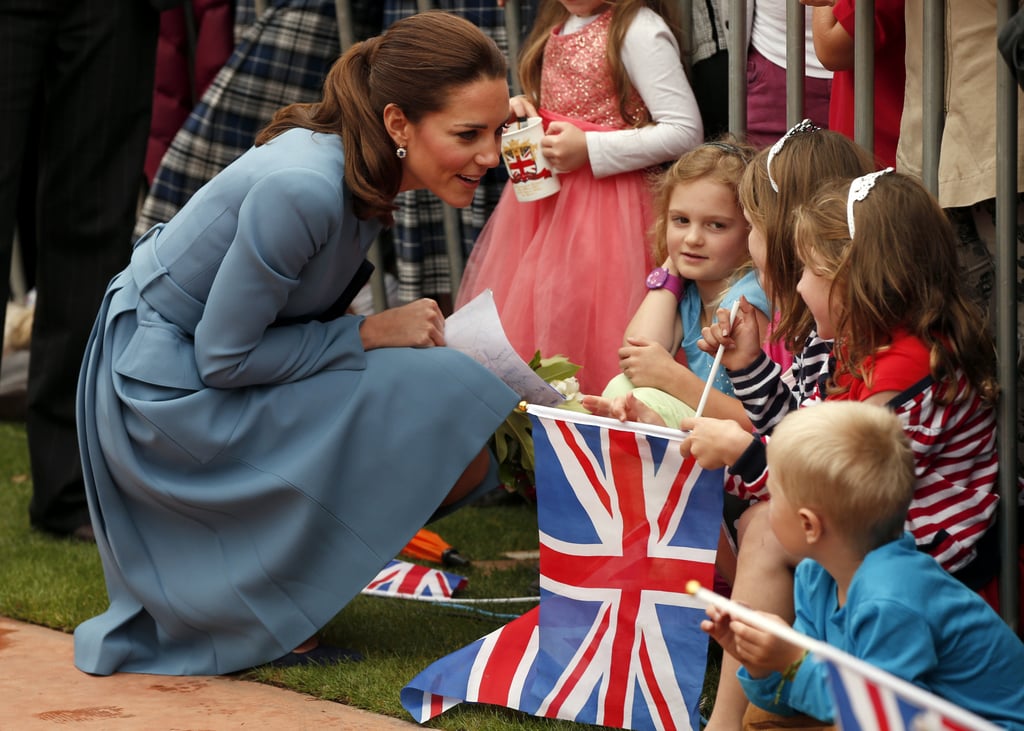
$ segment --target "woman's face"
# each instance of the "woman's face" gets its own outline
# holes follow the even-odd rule
[[[481,79],[455,89],[450,93],[447,105],[442,110],[425,115],[417,124],[405,120],[400,138],[396,142],[407,148],[407,156],[403,161],[403,175],[400,191],[427,189],[452,206],[460,208],[470,205],[484,173],[499,164],[500,137],[509,115],[509,94],[505,79]]]

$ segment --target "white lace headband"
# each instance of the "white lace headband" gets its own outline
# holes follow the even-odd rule
[[[783,148],[785,144],[789,139],[797,134],[817,131],[821,129],[807,118],[792,127],[778,140],[773,144],[769,151],[766,163],[767,174],[772,188],[777,195],[779,192],[779,188],[771,173],[771,167],[773,159]]]
[[[874,186],[878,178],[895,170],[891,167],[861,176],[853,180],[848,193],[847,210],[848,226],[850,238],[853,239],[855,230],[854,219],[854,203],[859,202],[864,200]]]

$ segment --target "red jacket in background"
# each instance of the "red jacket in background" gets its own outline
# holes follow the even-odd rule
[[[875,0],[874,47],[874,112],[875,116],[874,135],[875,158],[881,166],[894,166],[904,99],[906,68],[904,55],[905,45],[904,0]],[[854,139],[854,73],[851,69],[834,72],[830,103],[829,128]],[[853,37],[854,33],[854,0],[837,0],[832,9],[837,22]]]
[[[157,59],[151,128],[144,168],[147,184],[151,183],[162,158],[174,137],[202,94],[231,54],[234,46],[233,28],[234,18],[234,3],[230,0],[190,0],[195,24],[194,78],[190,72],[188,31],[185,11],[181,6],[162,12],[157,50]]]

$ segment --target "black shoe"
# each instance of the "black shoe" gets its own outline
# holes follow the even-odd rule
[[[324,645],[320,645],[308,651],[299,653],[291,652],[266,664],[267,666],[276,668],[297,667],[312,665],[327,665],[342,662],[357,662],[363,660],[364,656],[357,651]]]

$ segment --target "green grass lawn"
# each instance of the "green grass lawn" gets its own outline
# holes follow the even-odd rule
[[[386,715],[410,720],[399,700],[399,692],[409,680],[435,660],[478,639],[510,620],[485,613],[518,614],[534,606],[530,604],[481,605],[482,611],[471,611],[418,602],[360,596],[343,609],[322,633],[326,643],[357,649],[366,655],[364,662],[323,667],[280,669],[256,669],[242,674],[247,679],[268,683]],[[31,529],[27,518],[31,489],[25,432],[20,424],[0,423],[0,615],[69,632],[80,622],[106,609],[107,601],[100,562],[94,546],[49,536]],[[469,577],[468,588],[459,593],[465,597],[505,597],[529,595],[538,572],[535,563],[508,560],[504,552],[537,549],[536,510],[530,505],[516,499],[493,507],[469,507],[430,526],[474,562],[456,572]],[[498,731],[541,729],[592,729],[596,727],[568,722],[540,719],[504,708],[463,704],[425,724],[426,728]],[[714,683],[713,660],[708,682]]]

